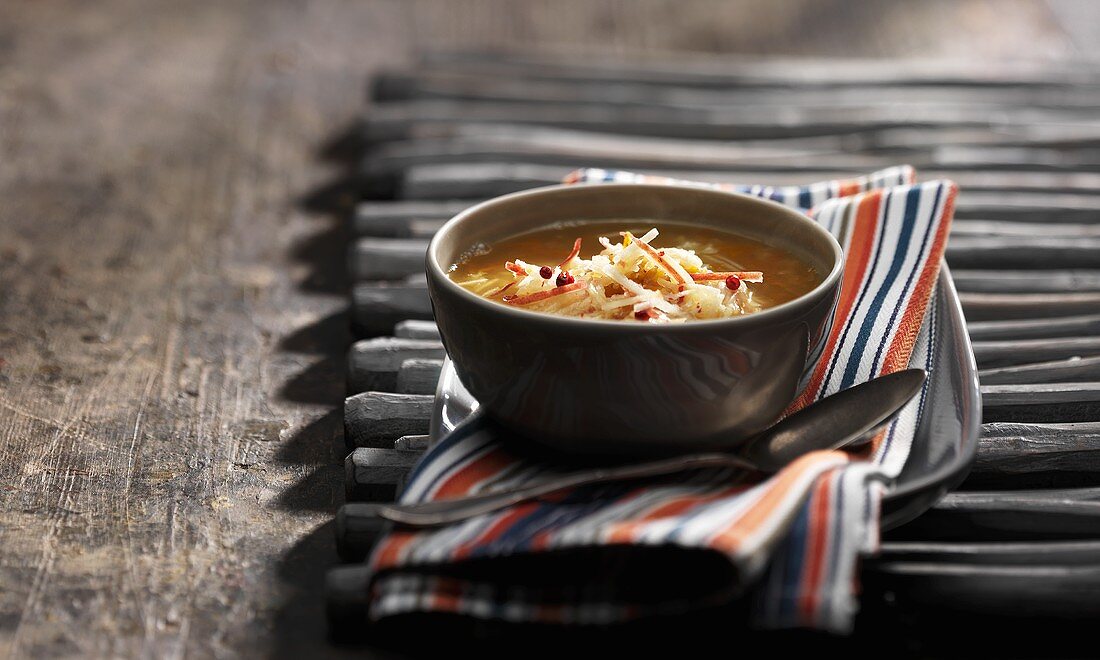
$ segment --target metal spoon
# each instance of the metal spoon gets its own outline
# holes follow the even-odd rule
[[[869,442],[920,390],[926,377],[922,369],[909,369],[873,379],[825,398],[789,416],[740,447],[738,453],[699,453],[631,464],[585,470],[516,489],[445,500],[406,504],[393,503],[361,504],[357,507],[356,516],[379,517],[405,526],[426,527],[450,524],[569,488],[585,485],[672,474],[692,469],[714,467],[737,468],[768,473],[776,472],[799,457],[813,451],[856,446]]]

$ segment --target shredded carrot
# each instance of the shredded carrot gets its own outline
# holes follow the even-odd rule
[[[587,287],[587,282],[578,279],[572,283],[525,295],[505,298],[505,302],[514,305],[525,305],[537,302],[568,293]]]
[[[581,237],[576,238],[572,249],[569,255],[559,264],[559,268],[563,267],[573,259],[579,255],[581,249],[582,241]]]
[[[511,261],[507,261],[505,264],[505,268],[513,273],[517,275],[523,276],[527,276],[527,271],[521,266]]]
[[[707,281],[724,280],[731,276],[735,276],[743,282],[758,283],[763,282],[763,273],[759,271],[729,271],[725,272],[718,272],[696,273],[691,274],[692,279],[697,282],[702,281]]]
[[[502,294],[510,288],[516,284],[516,280],[513,280],[502,287],[493,293],[489,294],[489,297],[496,297]]]
[[[683,291],[687,283],[687,281],[668,261],[663,255],[659,253],[647,243],[631,235],[630,232],[625,232],[624,236],[633,240],[635,244],[653,260],[677,283],[679,291]]]

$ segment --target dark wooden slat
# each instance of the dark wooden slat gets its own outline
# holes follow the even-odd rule
[[[338,638],[345,635],[362,635],[363,629],[367,626],[369,601],[367,595],[371,573],[369,568],[361,564],[350,564],[329,569],[325,577],[325,613],[329,628],[334,637]],[[341,558],[347,561],[362,561],[362,557],[352,558],[341,553]]]
[[[972,322],[967,325],[971,339],[976,341],[983,340],[1032,339],[1054,337],[1087,336],[1100,334],[1100,314],[1051,318],[981,321]]]
[[[1026,384],[1100,381],[1100,356],[1083,358],[1073,357],[1068,359],[1024,364],[1012,366],[987,369],[979,371],[979,379],[982,384],[990,385],[1005,384]]]
[[[402,362],[397,376],[396,391],[400,393],[417,394],[434,394],[443,366],[443,359],[409,359]]]
[[[898,160],[898,155],[861,155],[825,149],[746,147],[735,142],[643,138],[639,137],[526,127],[516,135],[393,141],[376,146],[363,161],[361,172],[364,177],[395,176],[412,167],[420,165],[519,161],[566,167],[588,166],[623,169],[643,169],[666,168],[692,170],[723,169],[732,172],[762,171],[791,172],[809,167],[854,172],[869,171],[890,165]],[[1100,170],[1100,157],[1090,152],[1068,152],[1064,150],[1014,147],[958,147],[905,152],[903,159],[920,168],[952,172],[962,170],[988,170],[1073,172],[1095,172]]]
[[[389,523],[373,516],[364,514],[364,503],[350,502],[340,507],[337,511],[334,528],[337,550],[341,559],[346,562],[359,562],[366,558],[375,544],[390,527]],[[358,597],[365,599],[365,592]]]
[[[446,203],[426,202],[364,202],[357,205],[352,221],[352,232],[358,236],[370,236],[396,238],[427,238],[434,234],[443,222],[468,206],[468,203],[459,201]]]
[[[351,298],[351,312],[353,328],[358,336],[373,336],[392,333],[396,323],[409,319],[424,320],[432,320],[432,311],[425,284],[407,285],[383,285],[376,283],[360,283],[353,286]]]
[[[987,341],[973,341],[973,349],[979,368],[987,368],[1063,359],[1078,356],[1100,355],[1100,335],[1090,337],[1071,337],[1021,340]]]
[[[380,337],[356,341],[350,349],[348,355],[348,375],[347,380],[349,393],[356,393],[370,390],[381,391],[393,391],[397,388],[398,374],[403,362],[412,359],[442,359],[445,354],[442,343],[433,339],[407,339],[392,337]]]
[[[1086,172],[1068,173],[1059,173],[1032,171],[1026,172],[1012,172],[1003,171],[956,171],[949,174],[936,171],[921,172],[922,176],[930,178],[941,178],[948,175],[959,184],[962,190],[968,191],[968,195],[975,192],[985,192],[1037,194],[1054,194],[1065,197],[1073,196],[1081,199],[1100,195],[1100,175]],[[1062,221],[1073,222],[1073,218],[1066,218]],[[967,217],[981,217],[977,214]]]
[[[980,127],[986,124],[988,115],[977,111],[957,110],[930,112],[931,120],[926,123],[917,117],[910,123],[890,112],[866,108],[850,111],[827,109],[815,112],[800,108],[790,108],[788,114],[794,115],[777,122],[775,112],[731,112],[726,109],[580,106],[566,102],[518,102],[503,104],[489,102],[444,100],[384,104],[373,108],[363,123],[364,138],[369,141],[417,140],[460,137],[483,125],[530,125],[540,130],[544,127],[628,135],[690,139],[755,140],[831,136],[901,127],[910,124],[933,126],[944,124]],[[840,142],[834,139],[832,149],[840,149]]]
[[[601,107],[634,107],[693,108],[755,106],[798,107],[848,107],[874,105],[964,104],[999,108],[1006,105],[1063,108],[1096,106],[1098,94],[1096,88],[1076,86],[1010,86],[1006,87],[917,85],[895,84],[885,80],[876,83],[871,94],[865,86],[795,87],[786,86],[779,88],[757,86],[748,94],[745,88],[702,88],[669,84],[657,86],[616,80],[593,81],[579,80],[544,80],[507,77],[486,77],[458,72],[412,70],[382,72],[372,82],[372,97],[379,101],[402,101],[422,99],[476,100],[504,103],[540,101],[595,105]]]
[[[407,435],[421,435],[429,432],[429,423],[434,397],[430,395],[419,395],[376,392],[362,392],[346,399],[344,408],[345,440],[352,447],[392,448],[395,438]]]
[[[912,155],[908,160],[919,167],[933,167],[950,171],[979,169],[1040,170],[1059,172],[1096,171],[1100,165],[1096,152],[1092,148],[1068,149],[1005,145],[939,145],[926,159]]]
[[[983,402],[983,407],[990,408],[1001,406],[1057,404],[1100,401],[1100,382],[1081,382],[1075,383],[1010,384],[994,385],[981,385]]]
[[[1062,171],[1097,171],[1100,124],[1088,113],[1073,117],[1050,116],[1051,123],[1076,131],[1065,140],[1019,136],[1004,143],[991,144],[987,129],[954,130],[939,140],[932,129],[913,135],[913,128],[870,136],[842,136],[833,134],[875,124],[874,112],[885,117],[896,111],[870,108],[849,127],[835,122],[850,122],[854,113],[845,111],[817,126],[793,115],[801,111],[793,108],[781,113],[766,108],[754,118],[742,109],[729,114],[725,131],[743,131],[744,135],[722,135],[717,139],[695,139],[654,136],[653,120],[640,125],[633,135],[622,132],[629,119],[620,113],[608,114],[603,121],[612,130],[600,130],[601,126],[558,127],[563,121],[561,111],[540,103],[522,113],[506,106],[467,104],[465,121],[461,109],[436,113],[454,119],[451,123],[424,129],[424,135],[375,145],[366,163],[368,172],[390,171],[427,162],[487,161],[493,152],[505,160],[530,158],[528,162],[554,164],[590,161],[599,166],[663,167],[696,170],[745,166],[753,162],[765,163],[773,170],[776,159],[813,154],[838,166],[888,162],[885,158],[954,171],[962,169],[1002,169]],[[968,122],[981,126],[988,122],[987,112],[978,110]],[[689,124],[702,121],[699,112],[689,111],[684,118]],[[822,134],[808,137],[799,136],[799,130],[815,130]],[[919,126],[922,118],[910,117],[907,123]],[[373,116],[384,117],[388,109],[382,107]],[[390,107],[391,115],[402,109]],[[652,111],[637,110],[626,115]],[[869,158],[874,151],[880,158]]]
[[[355,236],[390,238],[431,238],[444,223],[444,219],[382,217],[374,218],[358,212],[353,219],[352,231]]]
[[[1012,162],[1025,157],[1040,169],[1055,165],[1095,163],[1094,153],[1100,146],[1100,125],[1085,115],[1045,118],[1042,122],[1014,120],[992,125],[981,119],[968,120],[956,111],[923,111],[924,119],[912,122],[898,121],[895,109],[839,113],[828,109],[803,123],[793,124],[773,118],[790,112],[759,108],[755,118],[744,109],[700,119],[698,111],[673,113],[669,121],[660,121],[651,109],[576,113],[574,109],[552,113],[542,104],[533,112],[515,108],[476,109],[469,118],[455,112],[420,122],[374,112],[363,128],[366,142],[449,140],[496,142],[521,130],[560,131],[628,140],[639,139],[685,140],[694,145],[725,144],[735,154],[770,148],[891,156],[897,161],[940,162],[926,160],[940,154],[946,167],[961,157],[970,160],[987,158],[991,163]],[[516,112],[524,113],[522,122],[511,119]],[[854,115],[863,115],[863,122],[850,122]]]
[[[1001,617],[1000,625],[1036,620],[1039,616],[1065,623],[1071,621],[1086,622],[1100,615],[1100,565],[1062,565],[1057,563],[1028,565],[988,565],[978,566],[940,562],[905,562],[883,561],[870,563],[865,571],[863,580],[870,592],[889,592],[894,603],[922,607],[927,612],[935,612],[940,616],[966,616]]]
[[[1023,319],[1091,315],[1100,307],[1100,293],[1086,293],[1044,294],[1005,294],[961,293],[959,297],[967,319],[973,321]]]
[[[952,276],[958,290],[972,292],[999,293],[1009,292],[1032,293],[1048,293],[1100,291],[1100,270],[973,270],[952,268]],[[1004,225],[1010,225],[1015,223],[1000,223]]]
[[[926,562],[1006,566],[1019,565],[1058,565],[1063,566],[1080,565],[1085,566],[1096,565],[1100,554],[1100,540],[1071,541],[946,543],[938,542],[886,542],[881,545],[877,559],[872,562],[887,561]]]
[[[354,242],[349,251],[349,273],[354,280],[392,280],[423,272],[423,262],[428,242],[420,239],[377,239],[365,238]]]
[[[356,207],[356,215],[368,222],[372,222],[377,219],[417,219],[421,218],[434,219],[446,219],[467,208],[471,202],[463,199],[451,200],[363,202]]]
[[[987,423],[1038,423],[1056,420],[1066,423],[1087,422],[1100,419],[1100,403],[1091,396],[1084,396],[1078,401],[1068,400],[1061,403],[1047,403],[1000,405],[991,405],[983,407],[982,414],[983,421]]]
[[[950,178],[958,183],[963,191],[956,204],[956,218],[1083,223],[1096,223],[1100,218],[1100,175],[1085,172],[1070,173],[991,171],[956,171],[920,170],[922,180]],[[410,167],[401,175],[400,194],[405,200],[468,199],[467,204],[477,200],[533,187],[556,184],[573,168],[593,164],[581,162],[567,166],[514,162],[438,164]],[[831,169],[816,163],[805,163],[801,169],[782,172],[773,170],[711,171],[674,171],[658,168],[645,168],[646,172],[680,179],[719,182],[764,182],[775,185],[800,184],[852,175],[853,171]],[[436,217],[445,218],[454,214],[441,214]]]
[[[1100,383],[1088,382],[988,385],[981,386],[983,401],[982,413],[984,422],[1038,422],[1056,420],[1067,422],[1080,422],[1100,419]]]
[[[422,452],[428,448],[430,441],[430,435],[406,435],[398,438],[394,444],[394,448],[405,451],[418,452]]]
[[[958,62],[937,62],[933,60],[808,59],[685,56],[670,54],[658,61],[635,62],[617,61],[556,53],[552,56],[511,55],[504,59],[497,53],[439,53],[426,56],[419,67],[426,71],[460,72],[470,75],[498,78],[505,77],[540,80],[576,80],[602,82],[624,81],[649,85],[675,85],[697,87],[832,87],[844,85],[871,86],[902,84],[982,87],[1035,86],[1045,89],[1065,85],[1095,85],[1096,74],[1084,65],[1055,68],[1045,64],[1012,66],[987,63],[970,67]]]
[[[961,492],[950,494],[923,516],[889,534],[889,540],[938,541],[1011,541],[1077,539],[1100,539],[1100,489],[1092,488],[1042,490]]]
[[[1001,488],[1021,488],[1057,485],[1094,485],[1100,477],[1100,422],[1081,423],[998,423],[984,424],[977,459],[966,483],[966,487]]]
[[[1001,237],[1020,236],[1050,238],[1100,238],[1100,223],[1023,222],[1019,221],[1008,222],[1001,220],[960,219],[952,223],[951,234],[953,238],[972,237]],[[972,211],[968,208],[968,214]]]
[[[624,169],[678,168],[689,169],[721,168],[735,171],[761,171],[790,172],[812,167],[853,173],[873,170],[891,164],[882,158],[828,151],[770,148],[750,149],[728,146],[734,143],[700,142],[695,145],[669,139],[661,141],[602,134],[573,135],[567,140],[563,135],[543,135],[550,130],[530,128],[530,135],[494,138],[426,139],[389,142],[375,147],[362,162],[361,174],[364,178],[395,176],[414,166],[519,161],[570,168],[585,166]],[[1046,169],[1028,167],[1020,169]]]
[[[393,449],[360,447],[354,450],[345,460],[345,496],[347,501],[392,501],[403,484],[404,480],[419,458],[420,452]]]
[[[381,104],[372,108],[363,122],[364,137],[369,141],[420,139],[469,135],[481,126],[524,125],[654,137],[726,140],[772,140],[779,144],[831,144],[831,149],[864,150],[925,150],[929,144],[975,145],[986,144],[1059,146],[1074,138],[1077,149],[1100,138],[1093,116],[1083,109],[1020,107],[1002,110],[992,119],[988,108],[960,103],[893,105],[856,104],[840,107],[745,105],[738,107],[680,107],[583,105],[567,101],[515,101],[508,103],[472,100],[424,100]]]
[[[468,199],[471,204],[482,199],[526,189],[559,183],[569,171],[568,167],[543,165],[520,162],[510,163],[481,163],[424,165],[407,168],[398,179],[396,194],[403,200],[431,200]]]
[[[1036,236],[984,237],[952,236],[946,248],[946,258],[951,265],[961,268],[992,268],[1010,265],[1015,268],[1042,268],[1054,265],[1064,268],[1100,268],[1100,238],[1055,238]]]
[[[394,336],[399,338],[414,339],[429,339],[440,340],[439,330],[434,321],[430,320],[406,320],[398,323],[394,326]]]

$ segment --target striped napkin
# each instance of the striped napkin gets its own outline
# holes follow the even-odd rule
[[[857,607],[857,566],[859,557],[877,550],[878,508],[887,483],[904,465],[924,404],[923,393],[859,455],[827,450],[805,456],[769,478],[713,468],[650,481],[584,487],[431,531],[394,529],[381,540],[371,556],[370,616],[375,619],[416,612],[445,612],[505,621],[607,624],[748,598],[753,625],[766,628],[807,627],[843,633],[851,629]],[[930,361],[935,320],[930,304],[952,215],[956,186],[947,180],[916,184],[912,168],[904,165],[855,179],[795,187],[739,186],[693,183],[631,173],[591,169],[576,171],[565,180],[570,183],[657,182],[730,189],[775,200],[806,211],[838,238],[847,256],[840,301],[824,353],[792,410],[876,376]],[[560,475],[564,468],[512,455],[500,440],[505,431],[477,415],[427,451],[410,477],[401,502],[437,500],[508,488]]]

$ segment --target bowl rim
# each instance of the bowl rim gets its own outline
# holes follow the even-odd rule
[[[426,272],[429,280],[461,299],[490,311],[523,320],[560,325],[577,329],[615,328],[622,332],[643,333],[685,333],[714,330],[727,325],[750,327],[767,323],[825,296],[841,280],[845,265],[845,253],[836,238],[810,217],[786,205],[756,196],[730,191],[672,184],[607,182],[584,184],[558,184],[533,188],[498,196],[470,206],[449,219],[435,234],[431,240],[425,255]],[[435,254],[444,238],[466,219],[496,205],[528,197],[552,196],[558,193],[596,185],[601,188],[628,189],[646,188],[667,190],[674,194],[686,192],[724,197],[740,198],[795,218],[826,239],[833,252],[833,267],[817,286],[794,299],[760,311],[735,317],[686,321],[682,323],[631,323],[620,320],[585,318],[558,315],[502,305],[471,292],[454,282],[447,274],[446,268],[440,264]]]

